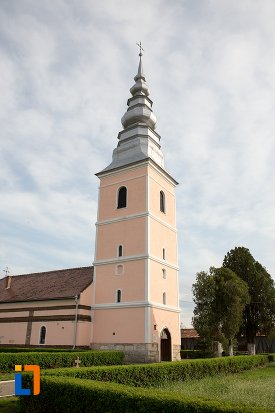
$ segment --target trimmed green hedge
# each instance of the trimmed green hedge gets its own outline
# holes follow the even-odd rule
[[[90,351],[58,352],[44,352],[14,353],[0,353],[0,372],[8,372],[14,370],[14,364],[35,364],[39,365],[41,369],[51,368],[70,367],[75,366],[75,360],[78,356],[81,361],[81,366],[115,365],[122,364],[124,356],[124,353],[119,351],[96,351],[88,350]]]
[[[194,379],[221,374],[234,373],[250,369],[251,368],[267,364],[269,362],[268,355],[258,355],[254,356],[240,356],[211,359],[188,360],[177,362],[169,362],[152,364],[138,365],[129,365],[117,366],[82,368],[60,369],[41,372],[45,375],[64,376],[103,381],[115,382],[133,386],[144,386],[148,387],[158,385],[166,381],[181,381]]]
[[[0,347],[0,354],[3,353],[11,353],[36,352],[61,352],[84,351],[88,351],[88,349],[83,349],[61,348],[41,347],[28,348],[26,347],[22,348],[12,347]]]
[[[105,413],[109,412],[124,413],[157,413],[161,412],[180,413],[267,413],[267,409],[263,409],[234,406],[226,402],[210,401],[202,398],[186,397],[170,392],[165,392],[155,389],[149,389],[130,387],[115,383],[96,382],[87,380],[59,377],[41,377],[41,392],[39,396],[23,397],[20,398],[20,411],[26,413],[81,413],[90,412]]]
[[[194,359],[209,358],[213,357],[212,353],[208,351],[198,350],[182,350],[180,351],[181,357],[181,359]]]

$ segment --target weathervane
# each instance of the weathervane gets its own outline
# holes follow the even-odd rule
[[[6,275],[7,277],[10,272],[8,268],[9,267],[5,267],[7,268],[2,271],[5,273],[5,277]]]
[[[142,51],[144,51],[144,49],[142,47],[141,41],[138,43],[136,43],[140,50],[139,56],[142,56]]]

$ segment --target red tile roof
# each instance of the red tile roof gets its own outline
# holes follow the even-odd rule
[[[93,266],[85,267],[59,270],[37,273],[27,274],[12,276],[10,289],[6,289],[6,277],[0,280],[0,302],[38,301],[42,300],[53,299],[71,298],[78,295],[92,283],[93,279]]]
[[[196,330],[191,328],[189,329],[181,329],[181,338],[199,338],[199,336]]]

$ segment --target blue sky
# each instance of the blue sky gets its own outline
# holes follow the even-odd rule
[[[189,326],[193,309],[191,287],[197,272],[221,264],[225,253],[236,246],[246,246],[274,277],[275,271],[275,173],[275,2],[271,0],[203,0],[191,1],[131,0],[103,1],[73,0],[68,1],[0,0],[0,270],[7,266],[13,274],[89,265],[93,262],[98,180],[94,175],[110,163],[112,152],[117,143],[117,134],[122,128],[120,120],[126,109],[126,104],[138,65],[138,49],[135,43],[141,40],[145,50],[143,62],[147,81],[150,88],[167,169],[180,183],[177,189],[177,218],[179,235],[180,289],[183,325]]]

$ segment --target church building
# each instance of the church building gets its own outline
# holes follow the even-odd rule
[[[93,267],[89,267],[15,276],[0,280],[0,345],[51,346],[66,346],[70,347],[87,346],[93,349],[115,349],[124,351],[127,361],[145,362],[180,359],[180,322],[175,188],[178,182],[166,171],[160,144],[160,135],[155,131],[156,121],[142,66],[142,53],[140,53],[138,71],[127,104],[128,108],[122,119],[123,130],[118,134],[118,144],[114,150],[111,164],[96,174],[100,181],[98,201],[98,212],[96,226],[95,254]]]

